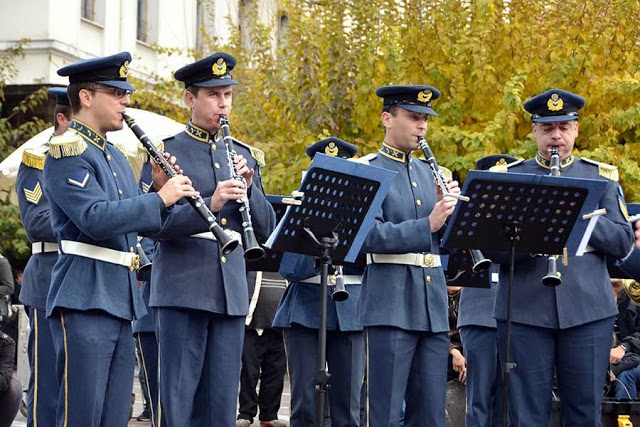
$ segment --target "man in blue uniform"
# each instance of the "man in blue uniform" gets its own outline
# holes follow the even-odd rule
[[[43,191],[43,172],[48,144],[39,147],[25,150],[17,175],[16,186],[21,217],[23,226],[32,245],[32,254],[24,270],[20,299],[29,312],[30,330],[28,347],[30,371],[27,406],[27,423],[29,427],[48,423],[55,419],[58,399],[58,384],[56,376],[55,352],[48,322],[46,318],[46,301],[53,267],[58,257],[56,239],[51,226],[49,203]],[[67,130],[71,117],[71,108],[67,97],[66,88],[56,87],[47,91],[56,97],[56,105],[54,109],[54,132],[52,137],[63,134]]]
[[[291,383],[291,427],[317,426],[316,408],[315,374],[318,368],[317,361],[318,332],[320,320],[319,313],[320,298],[327,298],[327,361],[331,377],[329,381],[329,411],[332,426],[347,427],[358,427],[360,419],[360,399],[364,373],[365,351],[362,327],[356,323],[362,276],[362,268],[355,265],[344,266],[343,276],[349,296],[345,301],[337,302],[332,299],[333,287],[330,286],[326,295],[320,295],[320,282],[321,262],[311,256],[285,252],[280,267],[280,274],[290,282],[276,313],[273,326],[284,330],[288,367]],[[358,148],[334,136],[317,142],[307,148],[306,153],[311,159],[317,153],[346,158],[354,157]],[[328,279],[335,284],[335,274]]]
[[[56,353],[59,389],[57,426],[122,426],[127,424],[132,389],[134,352],[130,320],[145,313],[133,271],[136,267],[136,232],[157,232],[168,223],[175,211],[167,209],[181,198],[197,195],[187,177],[180,175],[170,179],[156,167],[155,184],[158,188],[157,193],[141,195],[129,163],[121,150],[106,140],[105,133],[123,128],[123,115],[133,88],[126,79],[131,56],[127,51],[107,57],[90,59],[61,68],[58,73],[69,78],[68,96],[74,115],[67,132],[51,140],[44,171],[45,191],[50,204],[52,227],[57,239],[60,254],[54,267],[46,305]]]
[[[434,178],[428,164],[413,157],[412,152],[420,149],[418,139],[426,134],[428,117],[436,115],[430,103],[440,96],[440,91],[430,86],[386,86],[377,89],[376,94],[385,100],[381,117],[385,132],[385,139],[378,153],[363,157],[372,165],[398,171],[397,175],[362,249],[368,253],[359,308],[359,323],[366,327],[369,426],[397,426],[405,393],[407,402],[405,421],[409,425],[444,426],[448,352],[449,348],[446,282],[438,252],[439,241],[437,233],[454,210],[456,199],[441,196],[434,184]],[[450,191],[460,193],[456,181],[449,181]]]
[[[157,308],[156,327],[159,346],[159,378],[160,400],[159,418],[165,426],[233,426],[235,422],[245,317],[248,311],[248,293],[243,252],[240,248],[223,257],[210,232],[185,237],[184,228],[177,226],[165,230],[156,236],[158,242],[155,250],[150,305]],[[275,226],[275,213],[264,195],[258,164],[264,160],[263,153],[238,141],[234,145],[238,154],[229,165],[224,139],[220,136],[220,115],[230,115],[232,100],[232,86],[238,84],[230,74],[237,61],[227,53],[216,53],[176,71],[175,78],[185,84],[185,99],[191,112],[191,118],[184,131],[165,141],[165,148],[179,159],[181,165],[203,197],[211,197],[212,210],[218,217],[220,225],[236,235],[242,230],[241,204],[235,201],[247,196],[257,241],[265,241]],[[238,174],[246,179],[246,190],[241,181],[230,178],[233,166]]]
[[[545,287],[540,283],[547,271],[548,256],[522,254],[517,258],[512,293],[512,313],[510,361],[516,364],[509,376],[509,418],[514,426],[547,426],[550,419],[552,386],[554,371],[557,376],[562,418],[565,425],[600,426],[600,407],[609,357],[613,325],[616,313],[616,304],[611,295],[611,288],[605,257],[621,258],[628,254],[633,244],[633,232],[627,221],[626,207],[617,180],[616,167],[585,159],[576,158],[571,154],[578,134],[578,112],[585,103],[584,98],[563,90],[551,89],[526,101],[524,107],[532,116],[532,131],[538,150],[536,158],[510,165],[509,172],[549,175],[551,147],[558,147],[561,176],[607,180],[607,187],[599,203],[599,208],[606,208],[606,214],[600,217],[590,238],[588,252],[580,257],[569,257],[567,267],[557,262],[562,281],[558,287]],[[507,304],[508,262],[502,262],[495,308],[501,361],[505,359]]]
[[[497,334],[496,322],[493,316],[498,274],[492,267],[490,289],[482,288],[466,287],[462,289],[460,299],[457,325],[460,330],[467,366],[466,397],[467,401],[465,423],[466,427],[497,427],[502,426],[502,376],[498,357]],[[516,161],[516,158],[506,155],[491,155],[479,159],[476,163],[477,170],[506,171],[507,165]]]

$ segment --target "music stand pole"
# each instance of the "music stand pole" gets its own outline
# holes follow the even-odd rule
[[[517,222],[512,222],[505,225],[506,233],[511,243],[510,266],[510,271],[508,285],[506,331],[506,343],[505,341],[506,353],[503,374],[503,391],[502,426],[507,427],[508,423],[508,400],[509,374],[510,370],[516,367],[515,363],[510,363],[510,349],[511,329],[512,289],[514,277],[516,245],[520,239],[521,225]]]

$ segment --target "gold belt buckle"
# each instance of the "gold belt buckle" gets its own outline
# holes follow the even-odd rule
[[[435,257],[433,254],[429,253],[423,255],[423,263],[425,267],[431,268],[435,268]]]
[[[140,257],[138,254],[134,254],[136,255],[132,258],[130,267],[129,268],[130,271],[134,271],[138,269],[140,266]]]

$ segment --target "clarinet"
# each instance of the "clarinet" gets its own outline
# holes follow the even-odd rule
[[[257,260],[263,257],[265,253],[264,249],[258,244],[253,228],[252,224],[248,197],[246,195],[241,199],[236,201],[241,204],[240,210],[242,217],[243,240],[245,250],[244,255],[247,260]],[[245,178],[237,174],[234,161],[237,154],[235,150],[229,126],[228,118],[223,115],[219,115],[220,130],[226,147],[227,155],[227,162],[231,178],[241,181],[244,187],[247,188],[247,184]]]
[[[544,286],[553,287],[558,286],[563,282],[557,269],[557,255],[550,255],[547,260],[547,272],[541,281]],[[551,149],[550,170],[550,176],[560,176],[560,163],[558,147],[554,145]]]
[[[192,196],[186,199],[190,204],[207,224],[209,229],[215,237],[220,247],[221,252],[226,255],[232,252],[239,244],[238,240],[232,239],[220,226],[217,222],[214,215],[204,201],[201,196]],[[126,123],[140,141],[149,155],[163,170],[168,176],[172,178],[179,175],[176,171],[155,146],[140,127],[135,122],[133,118],[123,113],[123,117]]]
[[[421,137],[418,137],[418,142],[421,148],[429,166],[432,172],[434,179],[440,190],[443,196],[446,196],[458,199],[459,200],[467,202],[470,200],[468,197],[462,195],[451,193],[447,187],[443,179],[442,172],[436,160],[434,155],[425,139]]]

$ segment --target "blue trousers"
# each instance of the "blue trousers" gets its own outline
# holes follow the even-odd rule
[[[445,426],[447,366],[449,343],[448,332],[437,333],[410,331],[392,327],[376,327],[367,327],[367,341],[368,417],[370,427],[397,427],[401,416],[402,403],[406,393],[406,404],[405,425],[409,427],[423,426],[430,427]]]
[[[467,363],[466,406],[465,427],[502,427],[502,373],[498,355],[497,332],[496,328],[492,328],[480,326],[464,326],[460,329],[464,352]]]
[[[615,318],[612,317],[565,329],[553,329],[512,323],[510,362],[516,364],[516,368],[509,373],[509,413],[510,423],[514,426],[548,426],[550,420],[552,384],[555,370],[558,382],[561,416],[564,425],[586,426],[601,426],[601,403],[606,375],[608,369],[613,327]],[[505,362],[506,322],[498,321],[498,338],[501,360]]]
[[[636,400],[638,395],[637,392],[637,386],[640,382],[640,366],[624,371],[620,373],[615,384],[615,397],[619,399],[632,399]]]
[[[65,309],[51,316],[49,320],[57,358],[57,373],[59,388],[57,416],[57,427],[125,427],[128,422],[131,404],[134,364],[134,344],[132,339],[131,322],[111,316],[101,311],[80,311]]]
[[[363,332],[327,331],[327,361],[330,374],[328,397],[331,427],[358,427],[360,423],[360,401],[364,374],[365,352]],[[318,368],[317,363],[318,330],[299,326],[284,329],[288,366],[291,383],[291,410],[290,423],[291,427],[303,427],[316,426],[315,414],[316,410],[315,375]]]
[[[151,332],[139,332],[134,334],[137,352],[141,361],[140,374],[139,378],[141,383],[141,388],[145,395],[145,399],[149,409],[152,420],[152,426],[157,426],[157,421],[156,412],[158,401],[158,384],[157,380],[158,376],[158,347],[155,333]]]
[[[32,427],[36,425],[46,425],[56,418],[56,414],[58,403],[58,381],[56,373],[56,354],[51,331],[45,310],[30,308],[29,313],[30,331],[28,343],[28,353],[31,372],[29,380],[27,407],[27,426]]]
[[[220,315],[204,311],[158,307],[156,321],[159,357],[159,395],[160,406],[158,414],[159,425],[169,427],[231,426],[235,425],[244,331],[244,317]]]

